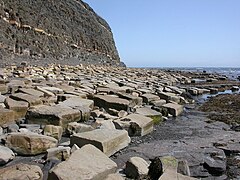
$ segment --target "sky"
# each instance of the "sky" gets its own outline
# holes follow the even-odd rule
[[[94,10],[94,11],[108,22],[112,30],[116,46],[118,50],[121,60],[129,67],[240,67],[240,0],[148,0],[85,0]]]

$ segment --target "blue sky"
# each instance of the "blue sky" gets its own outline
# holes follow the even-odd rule
[[[240,0],[153,0],[149,1],[145,0],[84,0],[102,17],[108,22],[113,32],[116,45],[122,61],[129,67],[240,67]]]

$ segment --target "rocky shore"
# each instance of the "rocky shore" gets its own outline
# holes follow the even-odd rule
[[[239,111],[237,98],[239,94],[230,95],[237,101],[225,102],[229,105],[228,109],[219,105],[219,109],[214,109],[215,105],[211,100],[199,109],[208,112],[200,112],[198,108],[202,103],[197,98],[204,94],[214,94],[227,89],[235,91],[239,86],[239,81],[230,81],[222,75],[200,72],[196,73],[155,69],[142,69],[89,65],[66,66],[68,65],[31,66],[23,64],[8,66],[0,70],[0,136],[1,140],[0,151],[0,179],[12,178],[19,179],[102,179],[200,179],[239,179],[240,175],[239,168],[240,138],[237,121],[233,124],[225,124],[223,120],[209,118],[212,110],[225,114],[225,109],[231,113]]]

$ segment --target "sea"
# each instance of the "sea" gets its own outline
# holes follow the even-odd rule
[[[229,79],[234,80],[240,80],[240,68],[228,67],[223,67],[225,68],[221,67],[193,67],[195,68],[189,67],[191,68],[188,67],[184,68],[169,68],[169,69],[185,71],[195,72],[199,72],[216,73],[222,75],[226,75]]]
[[[240,81],[240,68],[229,68],[223,67],[225,68],[219,67],[213,67],[215,68],[209,67],[199,67],[195,68],[171,68],[171,70],[175,70],[195,72],[201,72],[212,73],[217,74],[224,75],[230,79],[236,81]],[[199,102],[203,103],[204,102],[208,99],[217,95],[222,94],[240,94],[240,90],[236,91],[228,90],[226,90],[222,92],[218,92],[217,94],[204,94],[193,98]]]

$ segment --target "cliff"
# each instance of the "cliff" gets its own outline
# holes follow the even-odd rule
[[[38,64],[61,63],[74,65],[79,63],[88,64],[120,65],[121,63],[115,44],[111,30],[107,22],[96,14],[92,8],[87,4],[80,0],[0,0],[0,56],[1,64],[18,63],[22,61],[27,61],[33,64]]]

